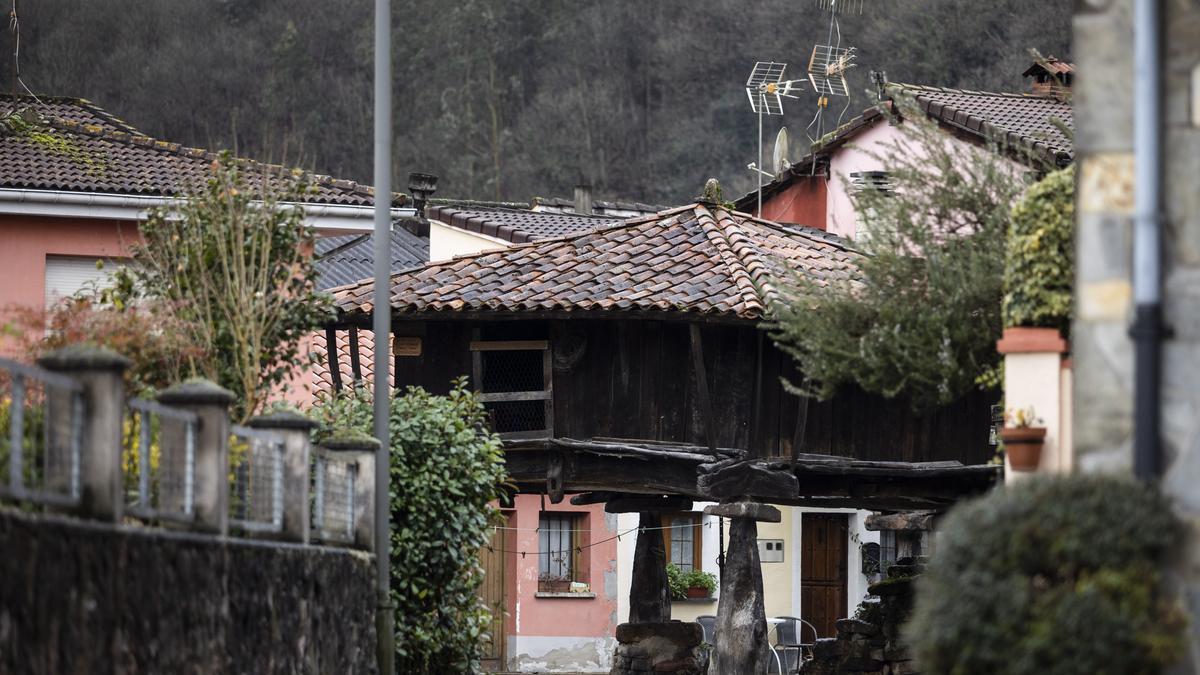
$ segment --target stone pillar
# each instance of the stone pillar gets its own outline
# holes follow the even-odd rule
[[[631,577],[629,623],[650,623],[671,621],[671,601],[666,572],[666,553],[661,528],[661,518],[659,512],[641,512]]]
[[[333,459],[357,465],[357,469],[354,486],[354,510],[353,517],[354,546],[369,551],[374,551],[375,545],[374,530],[375,516],[375,492],[376,454],[380,446],[378,439],[365,433],[352,431],[342,431],[336,433],[322,443],[322,451]],[[390,517],[385,512],[381,517]]]
[[[709,675],[759,675],[767,672],[770,656],[763,593],[763,582],[757,543],[757,522],[781,522],[781,515],[778,509],[768,505],[741,501],[706,507],[704,514],[730,518],[730,536],[723,573],[721,577],[717,621],[715,631],[718,636],[708,671]]]
[[[280,410],[269,414],[253,417],[248,423],[248,427],[270,431],[279,435],[284,441],[283,494],[283,508],[282,529],[279,535],[283,540],[309,544],[310,533],[311,431],[319,425],[297,411]]]
[[[73,345],[52,352],[39,359],[38,364],[45,369],[74,377],[83,386],[83,404],[80,443],[80,511],[82,515],[111,522],[119,522],[123,515],[124,499],[121,459],[123,414],[125,405],[124,371],[132,364],[128,359],[108,349],[89,345]],[[52,398],[50,413],[66,420],[60,423],[70,428],[75,406],[66,404],[57,396]]]
[[[228,449],[231,426],[228,407],[236,399],[233,393],[206,379],[194,378],[163,391],[157,398],[160,403],[192,411],[199,417],[195,443],[194,498],[194,527],[199,530],[224,535],[228,534],[229,518],[229,468]]]

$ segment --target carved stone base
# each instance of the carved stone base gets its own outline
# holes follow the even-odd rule
[[[707,663],[707,652],[703,644],[703,632],[699,624],[689,622],[672,621],[663,623],[627,623],[619,625],[616,632],[617,645],[614,655],[614,663],[609,675],[655,675],[665,673],[677,675],[704,675]]]

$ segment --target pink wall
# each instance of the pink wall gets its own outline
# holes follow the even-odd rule
[[[887,154],[887,145],[902,139],[900,131],[895,127],[885,122],[877,122],[870,128],[862,132],[847,144],[837,149],[832,155],[830,161],[831,178],[828,183],[827,222],[826,230],[843,237],[853,239],[857,229],[857,219],[850,195],[850,173],[864,171],[886,170],[884,163],[873,157],[871,153]]]
[[[797,178],[785,189],[771,196],[763,205],[762,213],[764,218],[775,222],[795,224],[822,229],[826,228],[827,182],[823,176],[817,176]]]
[[[128,255],[129,244],[137,240],[137,225],[129,222],[52,217],[0,215],[0,308],[19,305],[34,309],[43,308],[45,288],[45,267],[47,255],[93,256],[98,257],[122,257]]]
[[[510,552],[506,561],[508,615],[506,619],[506,633],[510,636],[612,637],[615,633],[617,618],[617,561],[616,520],[614,515],[610,528],[602,505],[572,506],[567,498],[560,504],[545,503],[546,511],[582,513],[580,528],[591,531],[583,534],[581,545],[586,546],[581,555],[581,565],[595,598],[537,598],[538,580],[538,534],[535,530],[538,526],[541,501],[538,495],[516,495],[513,509],[506,511],[508,519],[505,548]],[[524,557],[518,551],[527,552]]]

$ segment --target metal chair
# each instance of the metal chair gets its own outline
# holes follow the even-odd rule
[[[797,672],[802,662],[812,658],[812,652],[816,639],[820,636],[812,624],[797,617],[781,616],[776,618],[784,621],[776,626],[776,643],[775,650],[785,665],[784,672],[789,673]],[[812,633],[812,641],[804,642],[804,633],[806,628]]]
[[[717,617],[713,615],[701,615],[696,618],[696,622],[702,626],[704,643],[715,644],[715,630]]]

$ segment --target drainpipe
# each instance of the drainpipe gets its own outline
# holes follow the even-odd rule
[[[1134,50],[1135,88],[1134,95],[1135,207],[1133,287],[1136,313],[1131,333],[1135,343],[1134,460],[1134,474],[1141,480],[1152,480],[1161,474],[1160,421],[1161,346],[1163,336],[1162,317],[1162,231],[1161,84],[1161,0],[1136,0],[1134,19]]]
[[[377,605],[376,610],[376,654],[379,675],[392,675],[394,671],[394,616],[390,593],[390,448],[389,427],[391,392],[389,380],[389,335],[391,331],[390,284],[391,253],[392,117],[391,20],[390,0],[375,0],[374,53],[374,181],[375,185],[374,214],[374,285],[373,304],[374,358],[374,408],[373,431],[379,442],[375,465],[375,548]]]

